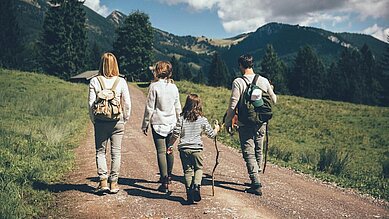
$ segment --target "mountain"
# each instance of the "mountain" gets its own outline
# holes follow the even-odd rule
[[[272,44],[279,57],[290,64],[292,62],[300,47],[307,45],[310,45],[319,55],[327,66],[337,59],[342,50],[349,47],[354,48],[361,48],[365,42],[377,57],[381,57],[385,50],[387,44],[368,35],[361,34],[341,33],[335,33],[321,29],[310,27],[305,27],[297,25],[292,25],[276,23],[269,23],[257,29],[255,32],[251,33],[239,43],[233,46],[226,52],[222,56],[230,68],[236,68],[236,60],[239,55],[247,53],[251,54],[258,60],[264,55],[267,44]]]
[[[255,32],[241,34],[237,36],[225,39],[213,39],[202,36],[198,37],[190,36],[178,36],[156,28],[154,28],[154,54],[156,60],[169,60],[173,56],[185,63],[189,63],[193,68],[198,69],[202,67],[207,68],[211,61],[212,54],[216,52],[220,53],[230,70],[237,70],[236,63],[237,58],[242,54],[251,53],[255,58],[257,67],[264,53],[267,44],[272,44],[279,57],[287,63],[292,63],[300,47],[308,45],[314,48],[327,66],[337,59],[340,53],[345,47],[360,48],[366,43],[370,48],[377,59],[380,59],[388,44],[378,40],[369,35],[348,33],[334,33],[323,29],[276,23],[270,23],[258,28]],[[87,19],[86,25],[88,38],[91,45],[96,42],[103,51],[108,51],[112,50],[112,45],[116,36],[115,29],[123,23],[126,15],[116,10],[105,18],[89,8],[85,6],[84,8]],[[18,20],[25,37],[24,41],[28,48],[33,50],[35,42],[38,40],[41,32],[45,13],[49,5],[46,0],[17,0]],[[204,72],[208,72],[205,68]]]

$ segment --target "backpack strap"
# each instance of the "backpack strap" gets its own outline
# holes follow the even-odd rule
[[[119,78],[118,76],[114,83],[111,89],[112,91],[116,91],[115,90],[120,80],[120,76]]]
[[[101,87],[101,88],[103,91],[106,87],[104,82],[102,78],[104,76],[97,76],[97,78]]]
[[[253,85],[256,85],[257,82],[259,77],[259,74],[255,74],[255,76],[252,82]]]

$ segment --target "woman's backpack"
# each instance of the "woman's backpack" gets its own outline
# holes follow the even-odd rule
[[[269,121],[272,117],[272,108],[271,101],[270,97],[267,92],[261,89],[256,83],[259,77],[260,76],[256,74],[252,82],[253,83],[248,83],[247,79],[243,76],[242,78],[247,85],[246,89],[241,97],[240,101],[243,101],[242,104],[239,104],[238,113],[238,117],[241,122],[246,125],[260,125],[264,123]]]
[[[101,89],[97,94],[96,100],[93,105],[93,113],[96,120],[107,121],[119,121],[122,110],[121,106],[120,99],[116,98],[115,91],[120,79],[118,76],[111,89],[107,89],[104,82],[103,77],[104,76],[97,76],[97,78],[100,84],[101,88]]]

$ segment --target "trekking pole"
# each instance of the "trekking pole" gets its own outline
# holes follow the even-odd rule
[[[216,159],[215,164],[212,171],[212,196],[215,196],[214,183],[214,175],[217,165],[218,167],[219,161],[219,156],[220,152],[218,148],[217,141],[217,136],[215,136],[214,141],[214,143],[216,151]],[[215,120],[215,124],[217,125],[219,124],[218,120]]]
[[[269,139],[268,130],[268,126],[269,120],[266,124],[266,132],[265,130],[266,135],[265,150],[265,156],[264,160],[263,175],[265,172],[267,162],[268,148]]]

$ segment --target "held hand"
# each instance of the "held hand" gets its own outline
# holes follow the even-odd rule
[[[217,134],[220,130],[220,125],[219,124],[215,124],[214,127],[214,132]]]

